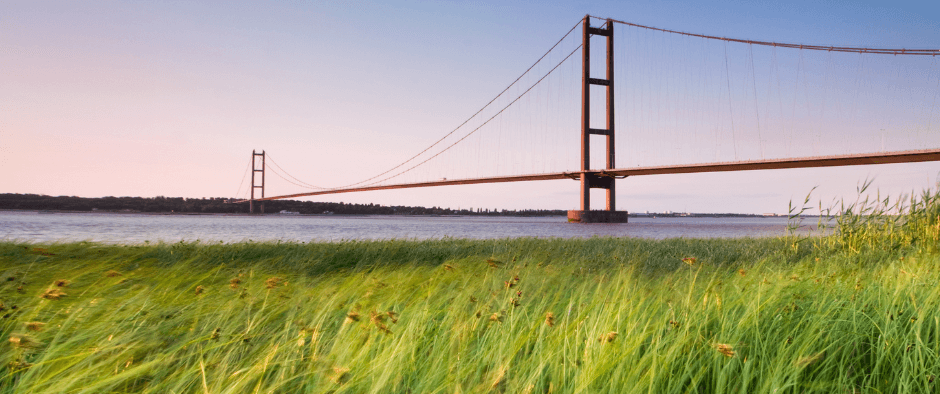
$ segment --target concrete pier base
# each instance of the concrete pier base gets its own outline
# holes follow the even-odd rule
[[[567,215],[568,219],[568,222],[579,223],[628,223],[628,211],[593,211],[569,210]]]

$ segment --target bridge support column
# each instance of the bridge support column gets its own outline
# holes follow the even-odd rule
[[[590,26],[590,16],[585,16],[583,21],[582,66],[582,108],[580,195],[581,210],[568,211],[568,221],[583,223],[627,223],[629,214],[625,211],[616,211],[615,194],[615,177],[602,170],[592,170],[590,162],[590,135],[601,135],[606,137],[606,153],[605,170],[615,169],[615,158],[614,87],[614,70],[613,21],[607,20],[605,28],[595,28]],[[591,129],[590,114],[590,85],[598,85],[606,87],[606,129]],[[606,79],[590,78],[590,39],[592,35],[606,36]],[[606,210],[590,210],[590,192],[591,188],[606,189]]]
[[[628,212],[624,211],[615,211],[599,210],[595,211],[569,210],[567,217],[569,222],[580,223],[628,223]]]
[[[260,198],[264,199],[265,169],[265,150],[257,154],[253,149],[252,156],[252,163],[251,190],[251,196],[249,202],[249,213],[255,213],[255,190],[260,188]],[[258,201],[261,215],[264,213],[264,201]],[[260,171],[260,185],[257,184],[255,173]],[[258,159],[260,156],[260,164]]]

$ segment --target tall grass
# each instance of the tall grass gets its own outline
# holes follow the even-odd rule
[[[123,246],[84,243],[44,244],[0,243],[0,333],[3,339],[0,393],[242,393],[246,392],[373,393],[526,393],[937,392],[940,373],[940,297],[937,249],[940,207],[936,193],[926,193],[901,203],[883,200],[841,205],[832,235],[801,239],[796,237],[732,240],[553,239],[389,241],[298,244],[254,243],[211,245],[189,243]]]
[[[889,254],[912,247],[936,253],[940,228],[940,193],[927,190],[918,195],[902,196],[893,199],[889,196],[882,198],[879,193],[873,198],[866,194],[871,185],[870,179],[858,187],[859,198],[851,202],[840,202],[837,210],[834,206],[823,210],[824,215],[834,224],[838,236],[822,238],[822,244],[826,247],[831,247],[857,254],[864,252],[869,258],[873,257],[877,259]]]

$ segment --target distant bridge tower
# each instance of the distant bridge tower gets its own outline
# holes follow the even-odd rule
[[[614,45],[613,20],[607,19],[606,28],[595,28],[590,26],[590,16],[586,15],[583,20],[582,67],[582,112],[581,135],[580,210],[568,211],[568,222],[595,223],[627,223],[628,213],[624,211],[616,211],[615,196],[615,177],[603,170],[598,171],[590,169],[590,135],[606,135],[606,170],[615,169],[615,156],[614,141],[615,133],[614,110]],[[592,84],[606,87],[606,129],[595,129],[590,127],[590,90]],[[590,39],[592,35],[606,36],[606,79],[590,78]],[[590,188],[606,189],[606,210],[590,211]]]
[[[265,169],[265,150],[257,154],[253,149],[252,156],[252,165],[251,188],[251,196],[249,202],[249,213],[255,213],[255,190],[260,188],[260,198],[264,199]],[[264,202],[259,200],[260,213],[264,214]],[[256,182],[256,173],[261,172],[260,179],[260,186]]]

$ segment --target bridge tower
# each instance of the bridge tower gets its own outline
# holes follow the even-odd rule
[[[590,162],[590,135],[601,135],[606,137],[606,170],[615,169],[615,154],[614,143],[615,133],[614,110],[614,46],[613,21],[607,20],[605,28],[590,27],[590,16],[586,15],[583,20],[582,67],[582,99],[580,197],[580,210],[568,210],[568,221],[584,223],[627,223],[629,214],[625,211],[616,211],[615,196],[615,177],[603,170],[592,170]],[[592,35],[606,36],[606,79],[590,78],[590,39]],[[606,87],[606,128],[602,129],[591,128],[590,113],[590,90],[592,84]],[[590,210],[590,192],[591,188],[606,189],[606,210]]]
[[[249,202],[249,213],[255,213],[255,190],[260,188],[260,198],[264,199],[265,169],[265,150],[258,154],[253,149],[252,156],[252,165],[251,188],[251,196]],[[259,200],[260,213],[264,214],[264,202]],[[256,173],[260,171],[260,186],[256,182]],[[260,169],[259,166],[259,156],[260,158]]]

